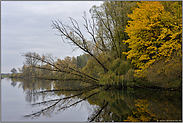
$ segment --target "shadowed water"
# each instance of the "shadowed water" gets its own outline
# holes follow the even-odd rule
[[[30,79],[10,79],[6,78],[1,81],[1,121],[47,121],[49,122],[54,121],[64,122],[65,121],[76,122],[97,121],[117,122],[130,121],[136,121],[140,122],[145,121],[182,121],[182,97],[181,92],[177,91],[165,91],[145,89],[136,89],[136,90],[128,88],[128,90],[117,90],[113,88],[108,88],[100,87],[79,82],[75,81],[50,81]]]

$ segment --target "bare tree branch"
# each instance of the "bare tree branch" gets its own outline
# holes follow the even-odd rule
[[[53,22],[52,20],[53,26],[53,28],[58,30],[61,34],[61,36],[65,36],[66,39],[68,39],[82,50],[87,53],[95,59],[101,66],[104,70],[106,72],[108,72],[108,70],[100,60],[93,54],[89,48],[88,44],[81,31],[77,22],[77,21],[70,17],[71,22],[73,27],[67,26],[69,25],[65,25],[60,21],[55,21]],[[94,36],[92,36],[96,42],[94,35],[91,32],[90,36],[91,34]],[[70,31],[70,33],[67,32]],[[86,26],[85,28],[87,29]]]

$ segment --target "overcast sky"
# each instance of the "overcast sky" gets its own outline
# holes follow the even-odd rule
[[[94,5],[100,5],[103,1],[43,1],[2,1],[1,4],[1,73],[9,73],[13,67],[17,69],[23,66],[24,58],[21,54],[29,51],[33,52],[34,51],[40,54],[47,53],[62,59],[67,56],[77,56],[84,53],[80,49],[72,53],[72,47],[68,44],[64,43],[59,36],[55,35],[56,33],[58,34],[56,30],[52,29],[51,24],[52,26],[52,20],[62,20],[62,22],[66,24],[70,24],[69,17],[72,17],[78,21],[82,25],[83,21],[82,17],[85,10],[89,16],[89,9]]]

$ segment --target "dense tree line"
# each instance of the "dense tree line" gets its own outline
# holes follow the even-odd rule
[[[85,30],[90,35],[90,39],[87,39],[83,33],[78,23],[75,19],[70,17],[71,25],[65,25],[61,20],[53,21],[53,29],[57,30],[62,38],[66,42],[70,43],[84,51],[85,54],[76,57],[67,57],[63,60],[55,59],[50,55],[44,55],[40,56],[39,54],[29,52],[24,54],[26,61],[23,67],[21,76],[33,76],[41,78],[64,79],[73,79],[78,80],[92,84],[103,85],[121,85],[125,87],[128,85],[153,86],[157,86],[165,88],[174,87],[181,87],[182,73],[182,1],[145,1],[141,2],[119,1],[106,1],[99,6],[93,6],[90,10],[91,17],[89,20],[85,12],[83,17],[84,21],[84,25]]]

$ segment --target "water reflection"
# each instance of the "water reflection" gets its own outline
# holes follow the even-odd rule
[[[12,81],[11,85],[14,87],[17,85],[17,81]]]
[[[182,99],[181,92],[175,91],[168,91],[150,90],[148,89],[144,90],[140,89],[136,90],[130,89],[132,90],[118,90],[111,88],[107,88],[95,86],[95,85],[91,86],[80,82],[72,81],[63,82],[59,81],[27,80],[23,80],[13,80],[16,81],[21,81],[21,84],[18,86],[23,88],[26,94],[26,101],[31,103],[33,113],[24,115],[23,118],[33,118],[41,116],[41,115],[46,116],[50,116],[54,115],[71,107],[76,106],[80,103],[84,101],[88,101],[91,106],[88,110],[92,111],[91,115],[86,118],[87,121],[104,122],[102,121],[109,122],[130,121],[137,122],[168,120],[178,121],[182,121]],[[46,99],[48,96],[53,98]],[[56,94],[58,98],[54,98]],[[43,101],[36,101],[40,99]],[[16,84],[10,84],[13,86]]]

